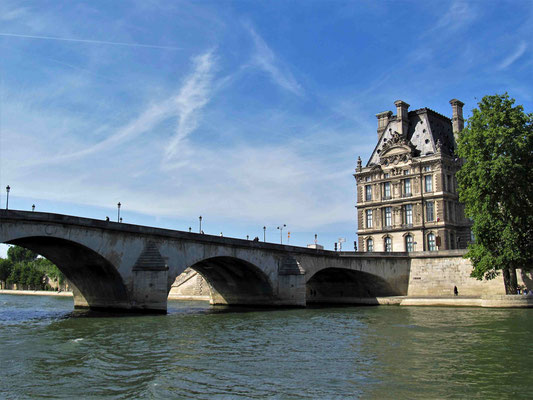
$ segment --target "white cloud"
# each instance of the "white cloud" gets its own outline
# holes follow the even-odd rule
[[[525,41],[521,41],[515,51],[508,56],[497,66],[497,70],[504,70],[520,58],[525,52],[527,48],[527,45]]]
[[[303,90],[301,86],[294,77],[288,68],[283,66],[280,61],[261,36],[260,37],[250,24],[246,24],[245,26],[252,38],[255,46],[255,50],[252,59],[252,65],[256,66],[268,73],[274,83],[300,97],[303,93]]]
[[[467,2],[463,0],[455,0],[451,5],[446,13],[438,20],[433,29],[436,30],[442,30],[455,31],[465,26],[475,19],[478,16],[472,6],[472,3]]]
[[[211,86],[213,75],[213,65],[214,63],[212,51],[208,52],[195,58],[194,62],[195,66],[194,70],[185,80],[177,96],[173,99],[178,111],[178,124],[174,135],[168,144],[165,154],[165,159],[168,160],[174,157],[178,150],[180,143],[192,132],[198,127],[198,112],[210,101]]]

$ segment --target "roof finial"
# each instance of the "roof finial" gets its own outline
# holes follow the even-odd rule
[[[362,161],[360,156],[358,156],[357,163],[357,170],[359,173],[362,169]]]

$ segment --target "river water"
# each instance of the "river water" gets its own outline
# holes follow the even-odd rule
[[[0,295],[0,398],[54,398],[245,399],[356,399],[533,398],[533,309],[440,308],[387,306],[272,310],[253,310],[214,308],[203,302],[169,302],[169,314],[154,316],[124,316],[73,312],[72,298]]]

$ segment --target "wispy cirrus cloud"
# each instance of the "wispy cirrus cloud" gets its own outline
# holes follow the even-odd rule
[[[137,43],[119,42],[107,41],[91,39],[85,39],[65,37],[47,36],[39,35],[17,34],[16,33],[0,32],[0,36],[7,37],[42,40],[57,41],[72,42],[92,44],[97,44],[110,45],[131,47],[146,48],[162,49],[171,50],[180,50],[179,47],[170,46],[166,46],[147,44]],[[19,11],[16,15],[17,18],[19,16],[20,12]],[[14,19],[13,15],[10,19]]]
[[[296,95],[300,96],[303,95],[303,89],[288,68],[282,64],[282,63],[260,35],[254,29],[251,24],[248,23],[244,26],[251,36],[255,46],[251,64],[257,67],[268,73],[272,81],[284,89],[289,91]]]
[[[451,31],[455,31],[470,23],[477,18],[477,14],[471,3],[463,0],[456,0],[451,5],[445,14],[438,20],[433,29],[434,30],[440,30],[445,29]]]
[[[178,112],[178,122],[175,133],[168,144],[165,154],[165,159],[168,160],[174,157],[177,153],[180,143],[191,133],[197,128],[199,115],[200,110],[209,102],[211,93],[211,86],[213,78],[214,60],[213,52],[212,50],[194,58],[194,70],[185,80],[178,94],[173,100]]]
[[[513,53],[512,53],[508,56],[497,66],[497,70],[503,70],[507,68],[512,64],[518,60],[525,52],[527,48],[527,44],[525,41],[521,41],[520,43]]]

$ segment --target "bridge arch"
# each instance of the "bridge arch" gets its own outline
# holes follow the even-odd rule
[[[274,298],[274,288],[272,283],[268,276],[257,266],[247,261],[237,258],[229,256],[219,256],[205,259],[197,262],[189,267],[196,271],[205,279],[209,286],[212,304],[243,305],[271,305]]]
[[[366,272],[358,270],[343,268],[326,268],[319,271],[307,278],[306,287],[306,300],[307,304],[319,303],[352,304],[361,303],[361,298],[370,299],[374,299],[377,297],[399,295],[389,282],[379,276]]]
[[[79,308],[104,309],[129,309],[131,303],[129,298],[128,291],[120,275],[114,265],[101,255],[89,248],[79,243],[66,239],[48,236],[28,236],[7,241],[4,243],[16,245],[29,249],[43,256],[53,262],[74,286],[74,307]]]

